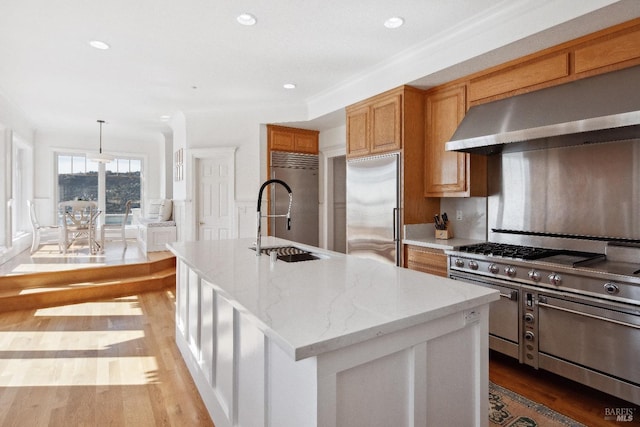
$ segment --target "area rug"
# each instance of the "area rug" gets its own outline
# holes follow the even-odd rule
[[[517,427],[535,427],[558,426],[585,427],[584,425],[545,406],[532,401],[512,391],[490,382],[489,385],[489,417],[490,425],[494,426]]]

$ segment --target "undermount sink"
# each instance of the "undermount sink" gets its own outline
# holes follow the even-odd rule
[[[277,255],[277,259],[287,262],[297,262],[315,260],[324,258],[318,254],[314,254],[306,250],[293,246],[272,246],[270,247],[261,247],[261,253],[268,256],[274,251]],[[255,247],[249,248],[255,251]]]

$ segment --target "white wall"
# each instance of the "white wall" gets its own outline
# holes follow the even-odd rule
[[[186,119],[184,114],[180,112],[172,114],[170,125],[172,129],[172,150],[174,152],[180,149],[186,150],[187,146],[187,140]],[[187,198],[186,181],[173,181],[172,197],[176,200],[180,200],[184,202]]]
[[[164,170],[167,172],[164,174],[164,178],[162,182],[161,194],[166,198],[173,199],[173,171],[174,173],[173,164],[174,160],[173,137],[173,132],[163,132],[164,144]]]
[[[304,120],[306,116],[306,109],[293,106],[281,106],[266,108],[254,108],[250,107],[241,110],[186,113],[187,148],[224,147],[236,147],[236,200],[250,200],[255,201],[260,184],[266,176],[266,147],[267,143],[265,125],[269,123],[278,123],[286,121]]]
[[[0,95],[0,125],[16,133],[25,141],[31,143],[34,141],[34,129],[27,116],[1,94]]]
[[[3,229],[0,233],[0,250],[0,263],[3,263],[29,246],[29,238],[22,238],[15,241],[10,249],[3,248],[6,239],[11,239],[11,228],[10,213],[6,202],[11,196],[11,180],[13,164],[11,158],[13,139],[17,138],[28,147],[33,147],[34,137],[34,130],[27,116],[0,93],[0,153],[2,157],[0,161],[1,168],[0,175],[0,225]],[[24,177],[30,186],[30,177]],[[27,190],[31,194],[31,187]],[[26,197],[32,197],[29,193]]]
[[[260,150],[261,146],[260,129],[262,119],[259,113],[248,111],[229,113],[222,112],[204,113],[187,113],[187,148],[236,147],[236,200],[255,200],[261,176],[260,171]]]
[[[319,137],[320,159],[320,171],[319,175],[320,185],[320,204],[319,227],[320,233],[319,246],[323,248],[333,249],[333,200],[332,195],[333,184],[332,159],[337,156],[342,156],[346,154],[346,126],[341,126],[330,129],[321,132]]]

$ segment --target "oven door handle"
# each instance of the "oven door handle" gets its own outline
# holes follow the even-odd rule
[[[590,318],[607,322],[636,329],[640,329],[640,326],[626,322],[610,319],[600,316],[569,309],[562,307],[556,306],[541,302],[537,302],[539,307],[546,307],[552,309]]]
[[[506,298],[513,301],[517,301],[518,299],[518,291],[514,290],[509,293],[510,294],[500,292],[499,296],[502,298]]]

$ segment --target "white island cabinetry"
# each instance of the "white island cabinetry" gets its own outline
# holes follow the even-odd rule
[[[499,298],[496,292],[484,288],[336,253],[327,253],[322,259],[297,263],[271,262],[268,256],[256,257],[249,239],[173,243],[169,246],[178,258],[177,276],[176,341],[216,426],[273,427],[296,426],[431,426],[448,425],[485,426],[488,422],[488,303]],[[285,245],[291,242],[266,237],[262,246]]]

